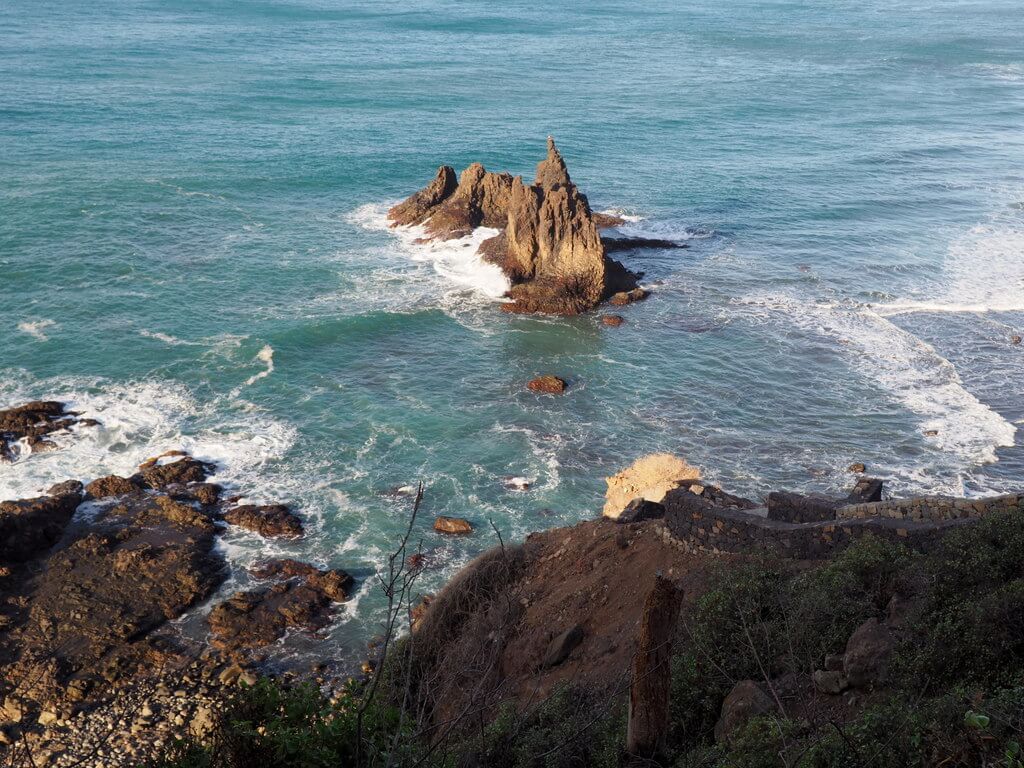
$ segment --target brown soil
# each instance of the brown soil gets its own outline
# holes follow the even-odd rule
[[[644,600],[659,572],[683,585],[685,606],[704,593],[711,564],[724,558],[686,552],[664,540],[662,522],[655,520],[626,525],[598,519],[571,527],[531,534],[523,546],[509,549],[510,575],[506,581],[487,576],[487,584],[456,581],[434,601],[416,635],[431,647],[434,632],[442,648],[430,662],[431,687],[437,692],[435,718],[441,721],[475,704],[515,701],[520,708],[546,699],[561,683],[575,683],[607,696],[627,689],[629,668]],[[573,645],[566,658],[552,667],[544,664],[554,642],[578,625],[583,638]],[[459,605],[458,618],[437,621],[439,612],[451,611],[452,604]],[[463,573],[473,573],[473,563]]]

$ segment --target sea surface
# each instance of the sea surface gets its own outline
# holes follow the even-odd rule
[[[555,3],[416,0],[402,2],[7,0],[0,5],[0,408],[32,398],[61,398],[105,425],[63,438],[64,449],[0,466],[0,500],[32,495],[60,480],[130,472],[143,458],[177,447],[218,462],[218,478],[255,502],[291,502],[311,529],[300,543],[270,543],[236,530],[222,544],[237,567],[277,552],[352,571],[363,585],[325,637],[339,655],[356,657],[381,616],[382,597],[373,577],[409,520],[410,488],[423,481],[427,493],[413,534],[431,564],[420,589],[433,590],[462,563],[497,541],[598,515],[606,477],[645,453],[670,450],[728,490],[756,497],[776,488],[841,493],[852,481],[847,465],[862,460],[894,493],[991,494],[1024,487],[1024,348],[1010,341],[1024,330],[1024,19],[1019,0],[772,0]],[[625,325],[607,329],[593,315],[572,319],[513,317],[497,311],[504,279],[474,257],[474,239],[427,247],[385,226],[386,207],[427,183],[441,163],[531,174],[551,133],[594,208],[628,214],[627,233],[687,241],[689,249],[624,253],[654,294],[624,311]],[[526,392],[524,382],[542,372],[566,377],[571,389],[559,399]],[[444,538],[429,529],[435,515],[467,517],[477,528],[470,538]],[[303,643],[292,637],[276,651],[286,656]],[[240,567],[225,592],[246,584]]]

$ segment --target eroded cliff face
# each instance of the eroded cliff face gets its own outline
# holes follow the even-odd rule
[[[521,177],[487,171],[477,162],[464,170],[457,185],[453,185],[454,170],[444,165],[432,183],[389,211],[389,217],[395,225],[423,225],[429,239],[448,239],[464,236],[480,225],[503,230],[480,245],[481,256],[501,267],[513,284],[508,296],[515,301],[502,307],[507,311],[522,313],[536,312],[569,315],[585,312],[617,292],[636,288],[636,276],[608,257],[587,198],[574,184],[553,139],[548,137],[547,155],[538,165],[534,184],[525,184]]]

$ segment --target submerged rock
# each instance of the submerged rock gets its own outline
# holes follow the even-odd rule
[[[573,315],[589,310],[615,293],[635,289],[637,276],[607,257],[606,247],[598,233],[598,227],[618,226],[624,221],[616,217],[592,214],[588,200],[570,179],[565,163],[550,136],[546,158],[538,164],[534,184],[525,184],[521,177],[487,171],[478,162],[468,166],[455,186],[453,169],[443,165],[432,183],[389,211],[389,217],[395,225],[423,224],[429,239],[447,239],[464,236],[480,225],[503,230],[480,245],[480,255],[501,267],[512,284],[508,295],[515,301],[501,305],[504,311],[516,313],[543,313]]]
[[[468,534],[472,533],[473,529],[472,525],[464,519],[441,516],[436,518],[433,526],[435,531],[448,534]]]
[[[319,569],[309,564],[292,559],[276,559],[262,562],[250,569],[250,574],[259,579],[286,579],[299,577],[311,586],[321,591],[332,600],[341,601],[348,599],[348,592],[354,582],[352,576],[340,569]]]

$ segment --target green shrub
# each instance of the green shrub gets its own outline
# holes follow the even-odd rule
[[[619,764],[625,741],[625,708],[620,704],[611,705],[575,687],[566,686],[559,689],[541,705],[524,714],[518,714],[512,704],[504,706],[498,716],[487,728],[472,754],[462,753],[460,764],[496,768],[574,768],[584,766],[599,768],[616,768]]]
[[[251,688],[243,688],[232,697],[215,731],[201,745],[192,739],[180,740],[171,745],[164,756],[154,764],[155,768],[241,768],[252,766],[263,768],[322,768],[354,764],[356,754],[359,692],[351,686],[333,704],[312,684],[303,684],[288,688],[264,678]],[[416,746],[409,737],[412,727],[402,723],[398,710],[393,707],[370,705],[363,716],[361,761],[364,766],[383,765],[395,742],[403,753],[395,756],[395,764],[401,765],[405,753],[415,753]],[[400,737],[393,743],[396,732]]]

